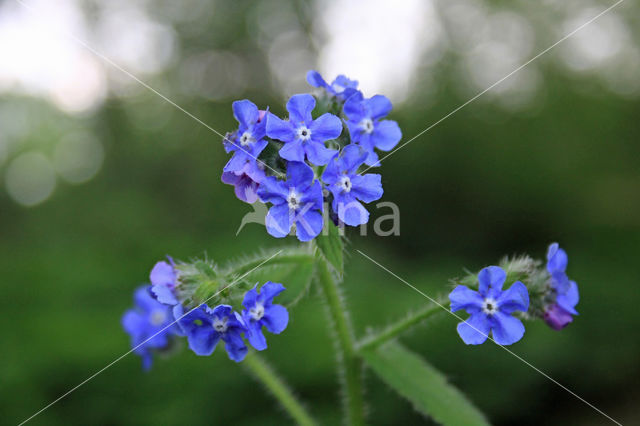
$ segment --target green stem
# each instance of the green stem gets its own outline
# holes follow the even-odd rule
[[[348,425],[364,425],[364,404],[362,386],[362,361],[357,355],[350,323],[346,313],[346,309],[339,293],[338,285],[334,279],[329,268],[328,262],[323,259],[318,258],[317,265],[319,282],[325,295],[338,339],[340,354],[339,358],[343,365],[344,371],[344,382]]]
[[[245,358],[242,363],[273,395],[287,412],[299,425],[312,426],[316,424],[304,407],[297,399],[286,385],[274,372],[271,368],[259,355],[252,351],[250,351]]]
[[[391,325],[386,328],[379,333],[365,339],[357,345],[358,351],[361,352],[361,351],[374,349],[386,342],[393,339],[405,331],[429,317],[437,313],[446,311],[441,306],[448,306],[448,299],[443,299],[438,301],[439,305],[434,303],[431,304],[421,310],[410,315],[406,318]]]
[[[263,257],[251,260],[244,264],[233,269],[233,273],[240,276],[250,271],[259,266],[262,267],[276,265],[308,263],[313,262],[314,258],[311,254],[300,252],[286,252],[286,251],[270,258],[268,257]]]

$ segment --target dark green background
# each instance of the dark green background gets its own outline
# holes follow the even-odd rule
[[[640,101],[611,94],[595,78],[570,74],[543,57],[538,65],[545,80],[533,108],[512,113],[492,102],[491,96],[478,99],[388,159],[381,168],[386,201],[393,201],[402,209],[400,237],[351,236],[345,290],[357,335],[428,303],[424,298],[359,255],[354,249],[360,249],[430,295],[446,293],[448,279],[496,262],[505,254],[527,253],[542,259],[549,243],[558,240],[570,255],[569,273],[580,285],[579,318],[559,333],[538,322],[528,324],[524,339],[509,349],[624,424],[640,422],[638,409],[639,353],[640,157]],[[206,254],[220,263],[263,248],[286,244],[267,235],[263,228],[250,224],[236,238],[235,230],[250,207],[234,198],[232,188],[219,182],[226,158],[219,137],[149,92],[128,100],[111,99],[91,117],[68,118],[41,100],[4,97],[3,102],[25,106],[41,119],[20,146],[20,150],[41,146],[64,130],[89,127],[105,145],[105,164],[95,179],[82,186],[59,185],[52,199],[34,208],[22,208],[0,190],[0,272],[2,287],[0,326],[0,422],[17,424],[128,350],[128,338],[120,328],[120,316],[131,304],[132,290],[146,279],[153,264],[167,253],[182,260]],[[206,359],[183,349],[169,359],[158,359],[150,373],[141,372],[139,358],[130,355],[37,417],[32,424],[283,424],[290,421],[265,391],[219,350]],[[401,339],[448,375],[497,424],[607,424],[604,417],[505,351],[489,343],[476,347],[465,347],[455,332],[456,319],[443,313]],[[266,355],[325,425],[338,423],[340,416],[333,348],[319,296],[315,292],[292,310],[288,331],[270,339]],[[201,33],[175,26],[184,54],[213,48],[240,51],[265,69],[254,88],[238,95],[282,113],[284,98],[273,87],[266,60],[246,31],[250,3],[220,3]],[[420,93],[431,88],[419,82],[411,97],[392,112],[407,140],[467,100],[455,90],[456,75],[448,70],[456,60],[455,52],[446,55],[431,86],[439,87],[435,100],[425,107]],[[230,98],[214,103],[177,92],[179,76],[171,67],[164,73],[147,79],[198,117],[220,131],[234,129]],[[428,422],[369,373],[366,388],[371,424],[419,424]],[[302,5],[296,9],[297,20],[307,25],[314,15]],[[135,125],[141,113],[158,125],[153,129]]]

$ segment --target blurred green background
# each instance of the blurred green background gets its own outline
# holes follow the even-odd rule
[[[132,290],[145,281],[153,264],[167,253],[182,260],[206,254],[220,263],[260,249],[296,242],[271,239],[260,226],[250,224],[236,237],[242,215],[252,210],[219,181],[226,158],[219,137],[59,31],[67,30],[222,133],[235,127],[230,101],[247,98],[280,114],[287,96],[305,90],[304,72],[318,68],[331,80],[339,71],[359,80],[366,95],[384,93],[392,99],[405,142],[614,2],[514,1],[300,2],[273,0],[263,2],[187,0],[29,2],[34,12],[8,0],[0,2],[0,273],[2,284],[0,327],[0,410],[3,423],[17,424],[127,351],[130,345],[119,318],[132,303]],[[382,163],[384,201],[394,201],[401,209],[401,235],[389,237],[351,235],[345,289],[358,336],[428,302],[355,252],[360,249],[430,295],[446,293],[448,279],[493,263],[506,254],[527,253],[542,259],[549,243],[556,240],[570,253],[569,275],[581,285],[580,317],[559,333],[538,322],[528,324],[525,338],[510,349],[622,423],[639,423],[639,369],[640,138],[640,9],[633,2],[625,2],[409,144]],[[265,391],[219,350],[204,359],[183,348],[169,359],[158,359],[150,373],[142,373],[138,357],[128,356],[35,418],[32,424],[287,424],[289,420]],[[497,424],[607,424],[604,417],[497,346],[465,347],[455,332],[456,319],[443,313],[401,339],[439,368]],[[292,310],[288,331],[270,339],[267,356],[324,424],[339,424],[340,418],[333,349],[319,297],[315,291]],[[371,374],[366,375],[371,424],[430,424]],[[389,211],[372,208],[374,218]]]

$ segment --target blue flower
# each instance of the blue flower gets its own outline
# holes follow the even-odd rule
[[[226,136],[224,142],[226,152],[234,152],[234,155],[224,167],[224,172],[236,172],[242,170],[247,162],[251,163],[255,162],[258,156],[269,143],[264,139],[266,123],[264,119],[265,111],[259,111],[256,105],[248,100],[240,100],[233,103],[234,116],[239,123],[239,128],[234,132]]]
[[[376,148],[384,151],[388,151],[394,148],[396,144],[400,141],[402,134],[398,125],[395,121],[387,120],[380,120],[384,117],[391,111],[392,105],[387,97],[380,95],[376,95],[368,99],[364,99],[361,93],[357,93],[349,98],[344,104],[343,111],[347,118],[346,123],[350,133],[352,142],[359,144],[367,151],[369,155],[365,162],[370,166],[379,165],[378,157],[374,150]]]
[[[263,325],[271,333],[278,334],[282,332],[287,326],[289,318],[288,311],[284,306],[272,304],[273,298],[280,294],[286,288],[281,284],[268,281],[261,288],[259,294],[257,291],[257,285],[246,293],[243,302],[244,309],[242,313],[242,317],[247,330],[246,336],[248,341],[255,349],[260,351],[267,348],[266,339],[262,331]]]
[[[267,119],[266,132],[269,137],[285,142],[279,152],[280,156],[289,161],[304,162],[305,156],[312,163],[316,165],[325,165],[337,151],[327,148],[323,142],[338,138],[342,131],[342,124],[339,118],[327,112],[313,121],[311,113],[316,105],[315,97],[308,94],[299,94],[291,97],[287,103],[287,110],[289,114],[289,120],[285,121],[270,113]]]
[[[258,200],[257,193],[258,186],[266,177],[262,163],[247,161],[241,169],[231,172],[222,172],[222,183],[234,185],[236,196],[241,200],[250,204],[254,203]]]
[[[337,214],[340,220],[350,226],[357,226],[368,222],[369,214],[360,201],[367,203],[380,199],[383,193],[380,174],[372,174],[358,175],[357,171],[369,154],[357,145],[351,144],[344,147],[341,154],[337,156],[329,163],[321,178],[333,195],[332,208]]]
[[[314,172],[309,166],[301,162],[290,162],[287,167],[287,177],[286,181],[279,180],[274,177],[268,177],[263,181],[258,190],[258,196],[263,203],[273,203],[265,219],[265,223],[268,233],[277,238],[282,238],[289,234],[291,227],[295,224],[296,234],[300,241],[309,241],[316,237],[322,230],[323,222],[322,214],[323,208],[323,201],[321,185],[314,177]]]
[[[161,303],[169,305],[175,305],[179,303],[175,293],[178,282],[178,274],[175,268],[175,263],[171,257],[167,256],[169,261],[170,262],[161,261],[156,263],[150,274],[150,279],[152,286],[151,291],[158,301]]]
[[[152,364],[152,354],[154,350],[164,349],[169,346],[171,335],[180,335],[180,331],[174,322],[174,318],[172,314],[172,308],[155,300],[150,293],[150,286],[144,286],[137,289],[134,294],[135,308],[126,311],[122,318],[121,322],[124,329],[131,337],[131,345],[135,353],[142,358],[143,369],[148,370]]]
[[[338,75],[334,81],[329,85],[322,77],[319,72],[313,70],[309,70],[306,77],[308,83],[312,86],[325,89],[330,94],[337,97],[342,100],[348,99],[348,98],[359,91],[357,89],[358,85],[358,81],[350,79],[343,75]]]
[[[507,274],[502,268],[495,266],[490,266],[481,270],[478,275],[479,291],[474,291],[462,285],[455,288],[449,295],[452,312],[463,309],[471,315],[467,320],[458,324],[457,330],[464,343],[474,345],[483,343],[488,337],[489,332],[491,331],[495,342],[501,345],[510,345],[521,339],[525,330],[521,320],[510,315],[516,311],[527,312],[529,305],[529,296],[526,286],[517,280],[506,292],[501,290]]]
[[[199,307],[190,311],[179,319],[178,322],[182,330],[187,337],[190,349],[198,355],[207,356],[212,354],[217,344],[221,339],[225,344],[225,348],[230,359],[236,362],[241,362],[249,351],[243,340],[242,335],[246,329],[239,314],[232,311],[232,307],[228,305],[220,305],[213,309],[204,304]]]
[[[547,324],[554,329],[559,330],[563,328],[573,320],[572,315],[579,315],[575,308],[579,300],[579,294],[578,287],[575,281],[570,280],[566,274],[566,269],[568,262],[568,257],[565,251],[559,247],[558,243],[554,243],[549,246],[547,257],[547,270],[550,275],[550,285],[556,297],[555,303],[548,306],[545,311],[544,318]]]

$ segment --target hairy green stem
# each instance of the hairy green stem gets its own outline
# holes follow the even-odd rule
[[[357,355],[355,348],[353,334],[343,301],[340,296],[338,285],[331,273],[328,262],[318,257],[317,265],[318,279],[325,296],[338,340],[338,347],[341,352],[339,358],[343,364],[344,372],[344,390],[348,424],[353,425],[364,425],[364,405],[362,385],[363,377],[362,361]]]
[[[244,264],[233,269],[233,274],[242,275],[254,269],[259,266],[264,267],[275,265],[310,263],[314,261],[314,257],[310,254],[302,252],[294,253],[286,251],[273,257],[265,262],[265,258],[259,258],[251,260]]]
[[[405,331],[429,317],[440,312],[446,311],[441,306],[447,307],[448,303],[448,298],[442,298],[441,300],[437,300],[438,304],[433,303],[401,320],[387,327],[379,333],[369,337],[358,343],[357,348],[359,352],[361,351],[373,349],[396,337]]]
[[[279,402],[286,411],[298,424],[306,426],[312,426],[316,424],[304,407],[297,399],[286,385],[274,372],[271,368],[259,355],[252,351],[250,351],[245,358],[242,363],[253,375],[257,379],[266,387]]]

